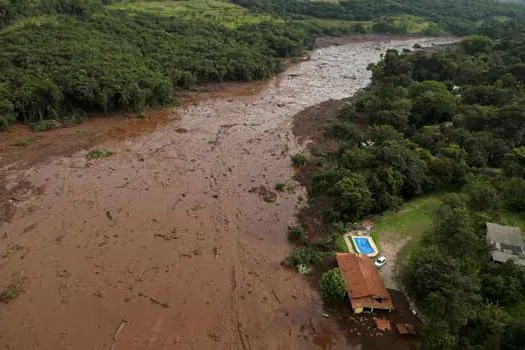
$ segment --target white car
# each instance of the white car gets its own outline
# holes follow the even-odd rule
[[[381,256],[375,260],[374,264],[378,269],[384,266],[387,262],[387,261],[386,257],[382,256]]]

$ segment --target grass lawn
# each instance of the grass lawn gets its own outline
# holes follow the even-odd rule
[[[442,201],[437,197],[432,196],[414,200],[403,205],[399,211],[387,212],[374,218],[375,226],[375,230],[382,239],[395,237],[402,238],[408,236],[419,237],[425,232],[429,230],[433,221],[433,215],[440,205]]]
[[[108,8],[118,10],[125,10],[131,14],[135,12],[142,12],[169,17],[181,17],[188,20],[195,19],[201,19],[207,21],[214,22],[230,29],[234,29],[246,24],[256,24],[266,22],[283,22],[283,19],[271,15],[251,13],[246,9],[232,3],[226,1],[214,0],[190,0],[188,1],[159,1],[137,2],[122,2],[109,5]]]
[[[335,241],[335,244],[336,252],[344,253],[348,253],[350,252],[346,243],[344,239],[343,235],[338,235]]]

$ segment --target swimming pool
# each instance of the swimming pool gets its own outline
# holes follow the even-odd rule
[[[352,236],[352,239],[357,250],[359,254],[364,254],[371,257],[375,256],[379,253],[378,252],[377,248],[371,237],[365,236]]]

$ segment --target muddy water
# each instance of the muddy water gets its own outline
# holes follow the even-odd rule
[[[5,210],[0,235],[5,254],[0,265],[1,289],[11,282],[19,283],[25,290],[17,299],[0,307],[0,346],[13,349],[333,349],[364,346],[344,338],[336,321],[322,317],[322,305],[316,292],[302,276],[281,267],[280,263],[290,250],[286,240],[286,228],[291,222],[304,194],[301,188],[278,194],[275,202],[265,202],[259,194],[261,185],[270,190],[279,182],[293,183],[289,156],[300,148],[291,134],[292,116],[303,109],[326,100],[350,96],[369,82],[370,74],[365,68],[386,49],[410,47],[417,41],[424,46],[449,40],[443,39],[420,39],[404,41],[356,43],[316,50],[309,61],[298,64],[254,94],[207,99],[196,106],[170,112],[174,121],[141,136],[100,145],[116,152],[110,159],[85,161],[85,151],[22,170],[4,172],[10,210]],[[14,243],[24,248],[7,250]]]

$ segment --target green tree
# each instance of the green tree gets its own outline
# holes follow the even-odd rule
[[[469,207],[475,210],[480,211],[485,211],[496,210],[500,208],[501,204],[501,200],[498,192],[496,188],[488,181],[479,180],[475,180],[468,183],[465,187],[465,192],[469,197]]]
[[[321,277],[319,284],[320,289],[322,297],[326,302],[333,303],[340,302],[344,301],[346,294],[346,284],[344,280],[341,275],[339,268],[334,268],[324,273]]]
[[[353,173],[344,177],[336,183],[333,190],[336,195],[336,204],[345,218],[349,221],[353,221],[368,213],[372,206],[372,195],[368,188],[366,180],[362,175]]]
[[[525,146],[515,148],[505,156],[504,167],[506,175],[510,176],[519,177],[525,177]]]
[[[492,50],[495,44],[490,38],[482,36],[471,36],[464,39],[460,42],[461,47],[469,54],[488,53]]]

